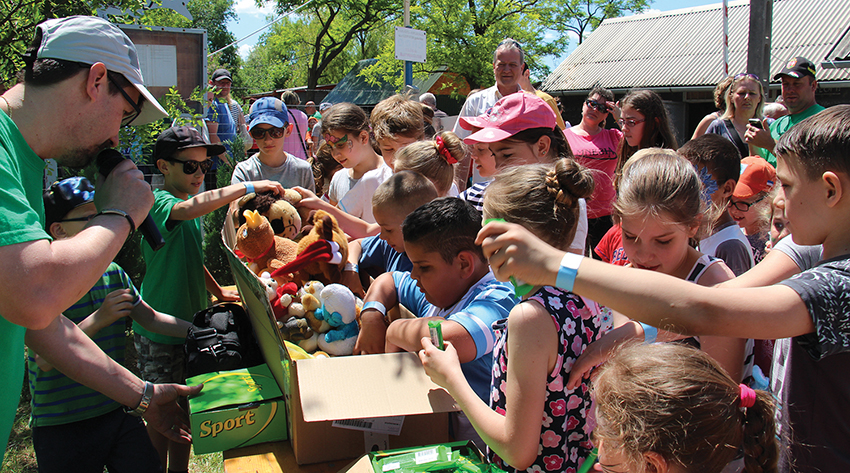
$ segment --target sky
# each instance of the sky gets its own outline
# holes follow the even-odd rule
[[[240,41],[238,45],[239,53],[243,58],[247,56],[265,30],[248,37],[252,33],[268,24],[272,20],[273,10],[271,6],[275,2],[266,2],[268,6],[264,8],[257,8],[255,0],[235,0],[234,9],[238,17],[236,21],[232,20],[228,22],[227,27]],[[665,11],[720,3],[720,0],[657,0],[650,3],[649,12],[658,11]],[[572,39],[568,48],[558,57],[549,57],[543,62],[553,70],[563,61],[576,46],[576,40]]]

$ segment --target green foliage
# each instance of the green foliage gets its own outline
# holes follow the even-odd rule
[[[0,4],[0,81],[7,86],[13,85],[15,73],[23,67],[21,56],[34,35],[36,26],[46,19],[57,18],[74,15],[92,15],[100,8],[110,5],[129,10],[139,10],[149,2],[142,0],[3,0]]]

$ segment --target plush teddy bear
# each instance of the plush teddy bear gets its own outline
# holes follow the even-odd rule
[[[271,272],[273,277],[280,283],[281,279],[285,279],[285,275],[274,274],[273,271],[286,265],[295,259],[298,251],[296,243],[286,238],[279,237],[275,235],[267,219],[259,214],[256,210],[252,211],[245,210],[244,215],[247,221],[237,230],[236,254],[249,263],[249,267],[257,274],[267,271]]]
[[[301,196],[296,190],[287,189],[281,197],[271,191],[259,193],[249,193],[238,200],[239,211],[234,214],[239,220],[235,223],[239,226],[245,223],[244,210],[255,210],[268,219],[275,235],[293,240],[301,232],[302,221],[301,217],[295,206],[301,200]]]
[[[311,231],[298,241],[298,254],[295,260],[272,273],[272,278],[282,274],[293,274],[294,280],[303,284],[312,280],[316,280],[326,284],[339,282],[348,257],[348,244],[346,236],[339,227],[334,217],[326,212],[319,210],[313,214]]]
[[[342,284],[329,284],[322,289],[320,297],[323,306],[315,311],[316,318],[327,322],[333,328],[318,339],[318,345],[320,349],[332,355],[339,356],[352,354],[359,332],[356,316],[358,311],[357,300],[352,291]]]

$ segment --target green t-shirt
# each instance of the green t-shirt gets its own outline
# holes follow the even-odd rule
[[[66,424],[100,416],[120,407],[121,405],[102,394],[72,380],[56,370],[44,371],[37,365],[31,353],[28,359],[28,379],[32,396],[31,407],[32,425],[38,427]],[[130,289],[136,303],[140,302],[138,294],[130,279],[120,266],[112,262],[102,277],[85,296],[62,313],[77,325],[101,306],[106,296],[113,291],[126,288]],[[125,319],[121,318],[101,330],[92,338],[104,352],[120,364],[124,365],[125,349]]]
[[[50,238],[44,229],[44,210],[42,197],[44,161],[38,157],[25,141],[14,122],[4,113],[0,112],[0,192],[0,246],[3,246]],[[9,322],[4,318],[0,318],[0,380],[6,387],[0,390],[0,435],[5,449],[14,419],[20,396],[19,386],[24,373],[24,328]]]
[[[770,125],[770,129],[771,137],[776,141],[792,127],[799,123],[799,122],[824,110],[826,108],[818,104],[814,104],[805,110],[796,114],[791,115],[787,115],[776,120]],[[777,159],[774,154],[763,148],[756,148],[757,152],[772,165],[776,167],[777,163]]]
[[[146,263],[146,273],[141,286],[141,295],[143,300],[156,310],[190,322],[196,312],[207,307],[209,303],[205,285],[205,279],[200,218],[186,221],[173,221],[170,229],[166,226],[166,222],[174,205],[183,201],[165,190],[154,190],[155,202],[149,214],[157,225],[166,243],[159,251],[154,251],[146,241],[142,243],[143,256]],[[186,340],[148,332],[134,321],[133,326],[134,331],[156,342],[166,344],[182,344]]]

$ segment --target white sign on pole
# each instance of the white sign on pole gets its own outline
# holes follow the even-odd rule
[[[425,31],[402,27],[395,27],[395,59],[420,63],[426,62],[426,53],[427,47]]]

